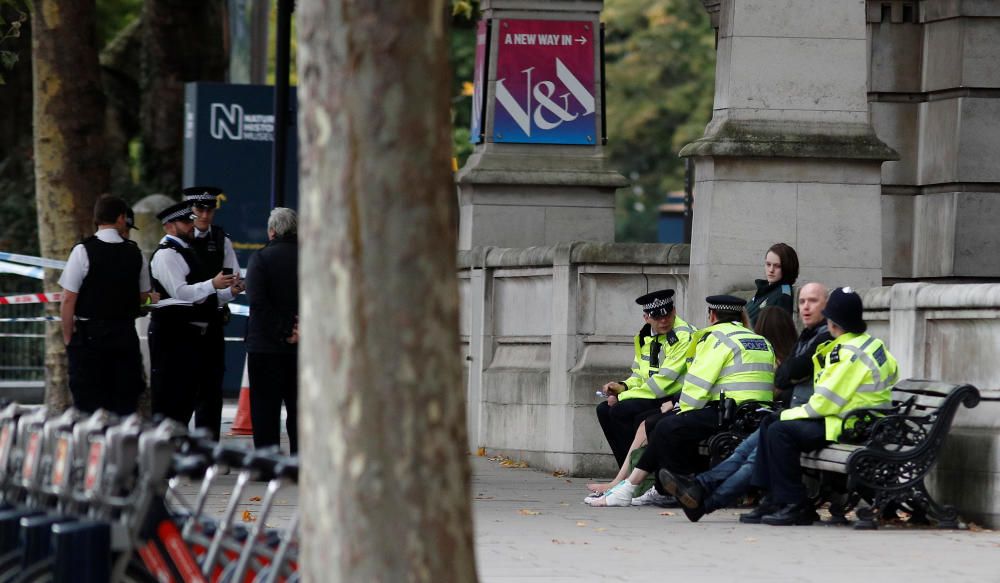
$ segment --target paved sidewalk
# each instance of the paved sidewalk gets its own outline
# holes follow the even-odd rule
[[[706,516],[697,523],[689,523],[680,509],[642,508],[592,508],[584,504],[586,480],[557,477],[531,469],[507,468],[485,458],[473,458],[473,490],[478,563],[481,583],[536,582],[556,583],[674,581],[768,583],[796,581],[845,583],[851,581],[904,582],[1000,582],[1000,532],[945,531],[909,528],[857,531],[843,526],[780,527],[738,524],[737,515],[745,510],[724,510]]]
[[[586,480],[559,477],[529,468],[507,468],[485,457],[470,457],[473,470],[472,488],[478,570],[481,583],[543,582],[548,583],[677,581],[741,583],[828,582],[955,582],[1000,583],[1000,531],[944,531],[915,528],[887,528],[873,532],[841,527],[776,527],[738,524],[738,510],[722,510],[691,524],[679,509],[643,508],[592,508],[584,504]],[[290,488],[277,497],[279,502],[267,524],[285,527],[298,506],[298,488]],[[209,515],[222,515],[236,475],[222,476],[208,504]],[[251,483],[241,500],[239,516],[246,510],[256,517],[261,503],[251,498],[263,495],[264,483]],[[236,406],[227,403],[222,433],[227,433]],[[245,437],[225,437],[230,440],[250,441]]]

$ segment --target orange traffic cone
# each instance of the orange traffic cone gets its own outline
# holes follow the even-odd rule
[[[253,435],[250,411],[248,368],[247,364],[245,360],[237,411],[232,425],[230,431],[230,435]]]

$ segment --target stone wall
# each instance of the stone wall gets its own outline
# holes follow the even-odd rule
[[[869,290],[863,295],[870,332],[886,340],[890,349],[900,363],[900,378],[939,379],[958,384],[969,383],[980,389],[983,399],[975,409],[960,409],[942,455],[928,485],[938,500],[958,506],[964,519],[995,527],[1000,526],[1000,360],[994,355],[1000,343],[1000,284],[950,284],[907,283]]]
[[[678,306],[686,302],[688,251],[687,245],[588,243],[579,242],[521,249],[477,248],[459,254],[463,350],[466,359],[470,446],[525,459],[533,466],[565,470],[580,476],[614,472],[614,463],[595,417],[594,408],[600,400],[594,393],[605,382],[624,378],[632,358],[632,337],[643,324],[635,298],[649,291],[666,288],[676,289]]]

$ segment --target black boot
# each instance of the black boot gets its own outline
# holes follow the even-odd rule
[[[794,525],[810,525],[815,521],[816,513],[812,505],[808,500],[793,504],[786,504],[776,511],[770,514],[763,516],[761,520],[763,524],[783,526]]]
[[[702,505],[704,494],[704,489],[698,481],[693,478],[675,474],[666,469],[661,469],[658,473],[658,477],[661,485],[666,492],[676,497],[679,502],[687,509],[695,509]]]
[[[763,516],[771,514],[780,508],[780,506],[772,502],[766,495],[751,512],[740,515],[739,520],[741,523],[750,524],[760,524]]]

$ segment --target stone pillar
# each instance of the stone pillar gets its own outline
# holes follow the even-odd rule
[[[881,137],[902,154],[900,162],[887,164],[882,169],[885,277],[893,279],[1000,277],[1000,206],[995,202],[1000,186],[1000,169],[996,154],[1000,149],[1000,2],[956,2],[948,0],[868,0],[868,27],[870,39],[870,103],[872,122]]]
[[[484,138],[457,176],[460,210],[459,249],[482,246],[524,247],[579,240],[610,242],[614,240],[614,191],[628,184],[625,178],[606,166],[601,137],[602,109],[599,33],[601,0],[482,0],[483,19],[493,19],[486,94]],[[590,45],[594,51],[594,77],[597,81],[592,113],[572,112],[579,115],[595,116],[593,143],[585,145],[520,144],[498,142],[498,135],[494,130],[495,97],[497,85],[497,50],[502,40],[499,24],[505,19],[539,19],[589,22],[594,32]],[[564,89],[557,87],[554,99],[563,104]],[[507,80],[507,86],[519,80]]]
[[[683,148],[680,155],[695,158],[694,215],[687,313],[700,325],[705,323],[704,295],[752,287],[753,279],[763,277],[764,252],[774,242],[786,242],[797,250],[802,268],[799,281],[818,280],[831,285],[850,285],[864,289],[882,284],[880,170],[883,161],[897,158],[896,153],[877,138],[869,122],[867,98],[865,4],[855,0],[723,0],[720,4],[714,113],[703,137]]]

